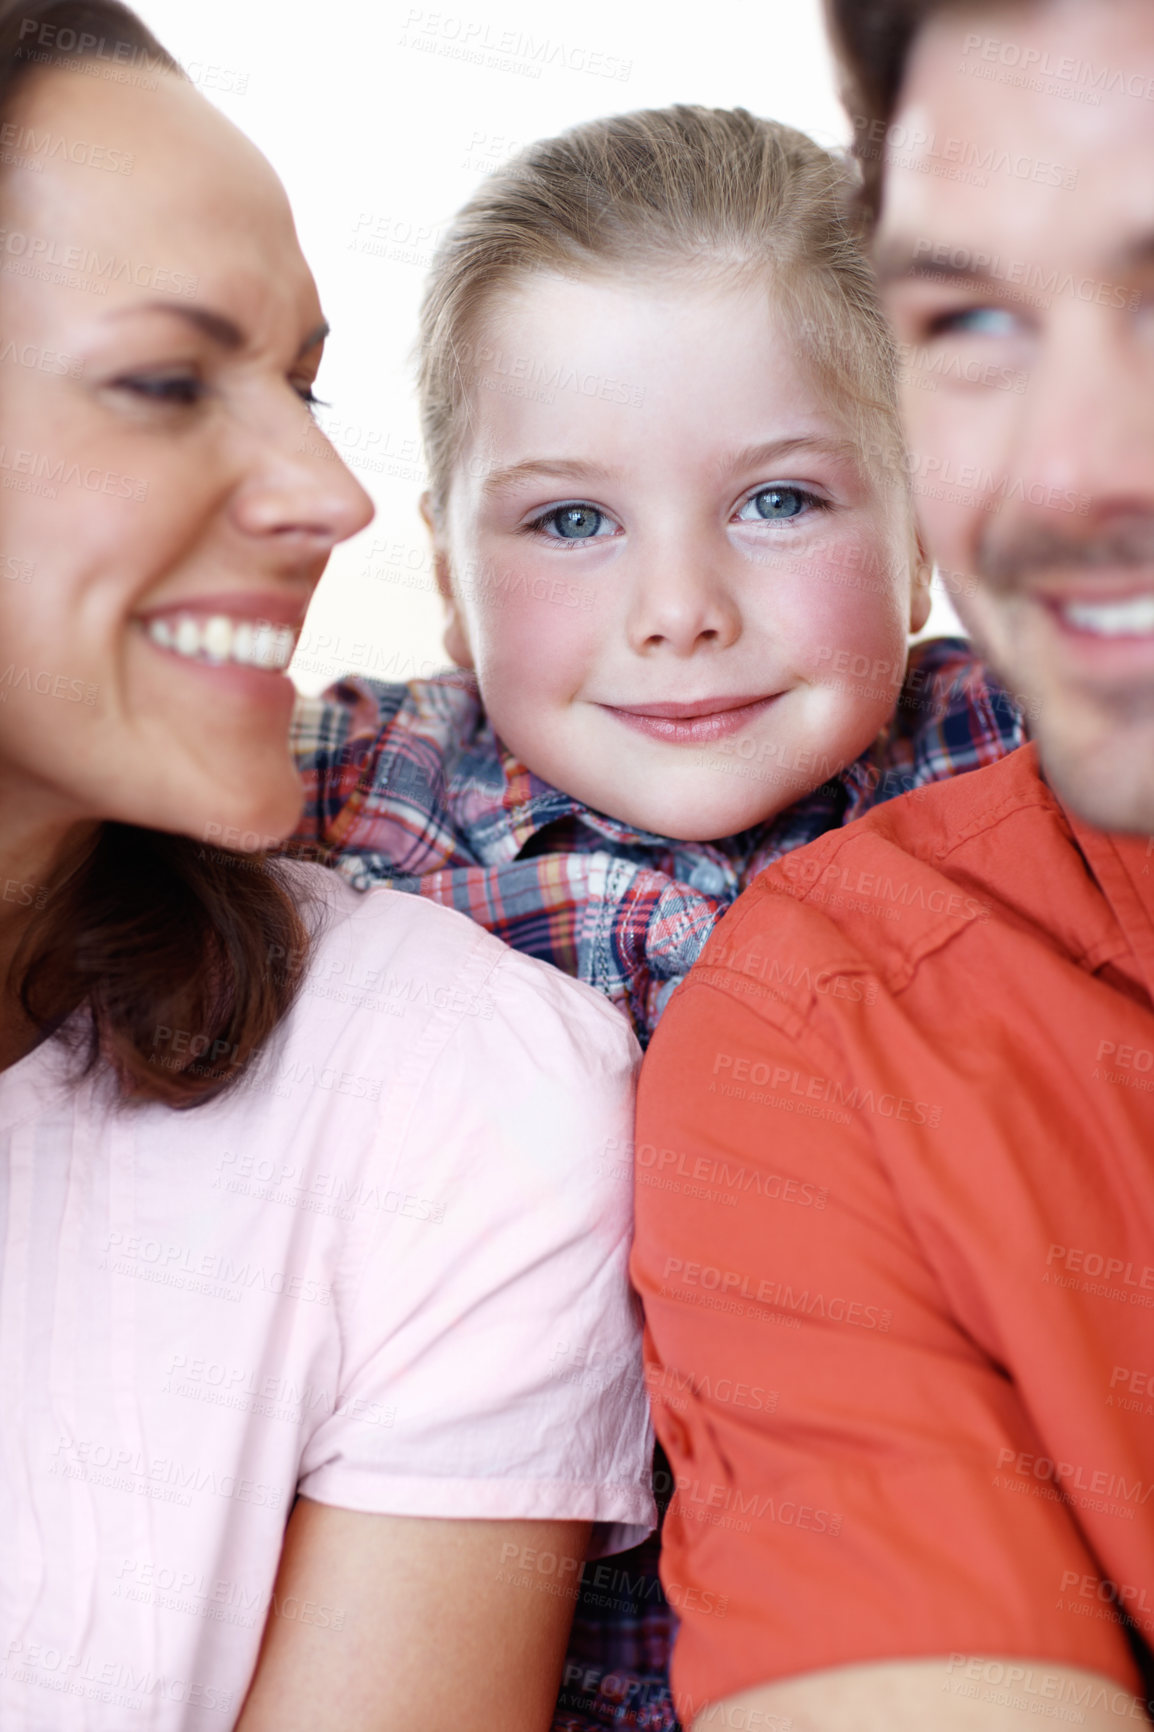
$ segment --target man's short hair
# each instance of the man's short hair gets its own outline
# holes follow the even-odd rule
[[[854,153],[861,167],[863,209],[871,222],[876,219],[880,205],[884,162],[883,142],[897,105],[911,45],[923,26],[932,18],[964,0],[825,0],[828,29],[841,76],[842,97],[854,126]]]

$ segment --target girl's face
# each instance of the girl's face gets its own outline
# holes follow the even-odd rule
[[[307,404],[321,356],[324,321],[281,186],[260,154],[185,83],[163,76],[156,91],[58,71],[40,75],[20,94],[18,121],[38,131],[96,141],[130,161],[131,173],[110,172],[54,154],[32,168],[7,168],[0,183],[0,514],[0,800],[55,823],[111,818],[252,848],[287,834],[299,813],[300,789],[286,743],[294,688],[284,672],[306,607],[334,545],[369,522],[372,505],[314,425]]]
[[[891,716],[905,667],[908,629],[925,623],[928,574],[916,572],[904,491],[869,472],[762,281],[744,286],[541,277],[513,292],[487,321],[474,353],[470,433],[457,466],[437,543],[439,576],[451,608],[446,644],[454,658],[476,668],[487,711],[500,738],[536,774],[599,810],[642,829],[682,839],[723,838],[770,818],[858,757]]]

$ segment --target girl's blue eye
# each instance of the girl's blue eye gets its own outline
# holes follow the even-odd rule
[[[556,508],[539,521],[543,525],[551,526],[559,538],[567,540],[581,540],[596,537],[605,520],[604,515],[596,507],[580,504]]]
[[[822,503],[813,495],[798,487],[786,486],[773,486],[761,489],[747,500],[737,514],[740,521],[782,521],[798,517],[808,508]]]

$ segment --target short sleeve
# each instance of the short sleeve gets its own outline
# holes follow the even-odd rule
[[[1060,1587],[1096,1567],[1062,1496],[1003,1467],[1045,1452],[1013,1378],[961,1323],[954,1300],[977,1272],[939,1266],[893,1168],[933,1172],[951,1213],[989,1220],[993,1201],[964,1170],[946,1172],[949,1151],[930,1096],[902,1088],[895,1038],[880,1004],[868,1012],[877,1037],[868,1077],[838,1047],[832,1010],[819,1031],[736,972],[707,968],[676,997],[650,1048],[639,1094],[637,1236],[633,1268],[647,1316],[647,1367],[657,1433],[669,1456],[676,1489],[665,1527],[663,1580],[683,1620],[674,1662],[675,1698],[701,1707],[758,1684],[844,1664],[960,1652],[1047,1658],[1133,1680],[1122,1632],[1063,1612]],[[844,974],[847,1002],[861,983]]]
[[[337,1290],[343,1340],[340,1400],[305,1446],[300,1491],[319,1501],[365,1511],[426,1516],[593,1521],[595,1554],[634,1545],[655,1525],[650,1480],[652,1442],[642,1369],[640,1307],[627,1279],[632,1222],[632,1109],[638,1050],[623,1018],[590,990],[472,928],[477,941],[453,977],[432,989],[434,1004],[418,1045],[406,1055],[381,1110],[379,1173],[383,1206]],[[455,915],[412,901],[425,921],[466,924]]]

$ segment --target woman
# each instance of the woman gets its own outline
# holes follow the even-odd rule
[[[631,1038],[609,1005],[448,912],[388,891],[357,898],[333,877],[304,867],[271,869],[257,852],[291,831],[301,799],[285,741],[293,694],[283,669],[331,547],[367,524],[372,508],[308,416],[326,328],[281,188],[261,156],[200,97],[135,18],[110,0],[0,0],[0,348],[2,916],[0,946],[7,972],[0,1088],[0,1724],[13,1727],[329,1729],[548,1725],[581,1558],[637,1540],[650,1524],[647,1420],[628,1282]]]

